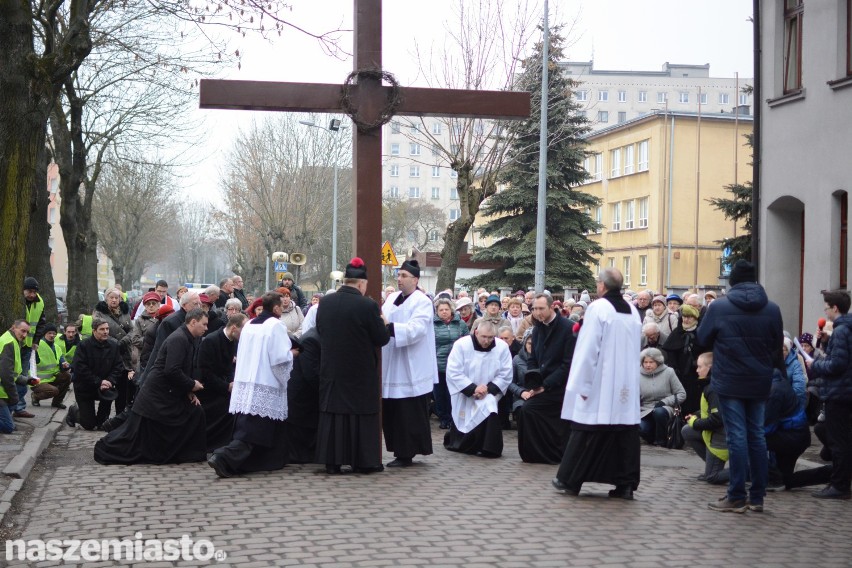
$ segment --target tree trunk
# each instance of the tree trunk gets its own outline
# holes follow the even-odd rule
[[[8,329],[14,320],[24,316],[24,305],[21,294],[25,272],[32,192],[37,183],[38,155],[45,142],[45,121],[40,98],[30,74],[31,59],[35,58],[29,2],[0,2],[0,98],[0,267],[0,290],[5,291],[0,297],[0,330]]]
[[[49,246],[49,239],[51,227],[48,221],[48,208],[50,201],[50,195],[47,189],[47,169],[49,165],[48,153],[43,144],[37,160],[38,166],[35,170],[35,183],[31,198],[30,223],[26,247],[27,255],[25,267],[26,276],[32,276],[39,282],[40,288],[39,293],[45,303],[44,312],[46,321],[58,323],[58,316],[51,262],[51,250]]]
[[[459,258],[465,238],[473,224],[474,217],[470,217],[467,219],[460,218],[449,225],[445,234],[444,241],[444,245],[441,251],[441,265],[438,272],[435,293],[446,289],[455,290],[455,282]]]

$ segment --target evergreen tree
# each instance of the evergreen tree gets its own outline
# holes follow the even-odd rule
[[[556,62],[563,60],[564,39],[557,28],[550,35],[548,74],[547,200],[546,223],[545,287],[551,290],[560,289],[564,286],[591,287],[593,279],[590,267],[601,252],[601,247],[586,237],[599,226],[586,212],[599,205],[599,199],[576,189],[588,176],[583,166],[585,155],[583,136],[590,131],[587,118],[574,98],[573,90],[577,85]],[[502,286],[524,289],[534,284],[539,164],[539,150],[542,67],[542,45],[539,41],[518,80],[517,89],[532,92],[531,115],[527,120],[511,122],[508,128],[518,135],[508,153],[509,163],[502,173],[500,181],[507,186],[505,190],[491,197],[485,202],[482,212],[491,219],[481,229],[482,236],[495,238],[494,244],[476,253],[473,260],[502,262],[504,266],[470,280],[473,285]]]
[[[713,198],[708,200],[715,208],[722,212],[726,219],[735,221],[738,225],[742,224],[746,232],[738,236],[719,240],[723,250],[729,252],[722,257],[724,262],[731,265],[740,259],[751,261],[752,255],[752,244],[751,240],[752,222],[753,185],[751,180],[744,183],[730,184],[724,187],[731,194],[731,198]],[[753,134],[749,133],[744,135],[747,144],[751,149],[753,146]]]

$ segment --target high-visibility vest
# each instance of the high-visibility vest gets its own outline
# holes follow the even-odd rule
[[[81,328],[79,332],[82,340],[92,336],[93,315],[83,315],[82,317]]]
[[[77,347],[79,344],[79,340],[69,351],[67,348],[66,341],[64,336],[58,336],[55,341],[55,345],[61,348],[64,356],[67,363],[72,364]]]
[[[22,369],[20,349],[20,345],[18,341],[10,331],[6,331],[3,335],[0,335],[0,351],[6,348],[6,345],[10,343],[13,344],[14,348],[15,363],[14,368],[15,380],[22,373]],[[0,398],[7,399],[9,398],[4,388],[0,385]]]
[[[30,305],[26,307],[26,319],[30,326],[29,332],[25,340],[25,347],[32,347],[34,336],[36,332],[36,328],[41,318],[44,308],[44,302],[40,295],[36,294],[38,299]]]
[[[54,381],[56,376],[60,370],[59,365],[60,359],[63,354],[62,348],[56,343],[50,345],[46,340],[40,342],[37,352],[39,360],[36,367],[36,374],[42,383],[50,383]]]

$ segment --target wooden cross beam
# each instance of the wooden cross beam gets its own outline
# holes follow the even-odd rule
[[[353,128],[354,210],[354,253],[365,260],[368,278],[368,294],[381,303],[381,268],[379,260],[381,247],[382,161],[381,128],[365,132]],[[200,108],[329,113],[342,113],[343,85],[248,81],[202,80],[200,86]],[[525,92],[508,92],[413,88],[402,87],[399,92],[402,101],[393,114],[407,116],[440,116],[503,119],[522,119],[530,116],[530,94]],[[354,0],[355,70],[382,70],[382,0]],[[371,123],[380,117],[392,91],[392,87],[383,86],[379,78],[360,78],[350,93],[352,106],[357,110],[354,119],[364,123]]]

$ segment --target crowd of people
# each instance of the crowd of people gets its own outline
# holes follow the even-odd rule
[[[73,387],[75,403],[68,408],[66,424],[107,433],[94,445],[95,460],[104,464],[207,462],[219,477],[278,469],[289,463],[318,463],[330,474],[382,472],[380,439],[394,458],[385,466],[406,469],[433,452],[431,418],[434,414],[446,451],[499,459],[503,452],[503,430],[517,429],[518,454],[524,462],[559,465],[552,485],[563,494],[578,495],[585,481],[612,484],[611,498],[632,499],[640,480],[640,443],[669,448],[686,443],[706,464],[697,481],[728,486],[727,495],[709,507],[722,512],[762,511],[766,489],[826,484],[814,497],[849,499],[852,468],[852,334],[849,293],[841,291],[824,292],[826,322],[817,333],[785,334],[779,310],[756,281],[753,265],[740,260],[732,269],[728,293],[676,294],[624,290],[620,271],[608,267],[598,275],[595,292],[557,300],[550,292],[443,291],[432,297],[419,286],[420,266],[410,259],[398,269],[397,286],[384,289],[381,305],[367,296],[366,266],[360,258],[351,259],[340,288],[308,298],[288,272],[277,287],[255,298],[245,293],[240,276],[230,276],[202,291],[181,288],[173,299],[161,280],[132,307],[120,288],[108,290],[93,310],[61,330],[46,321],[37,281],[27,277],[22,290],[27,315],[0,337],[0,433],[14,432],[16,419],[31,417],[25,403],[65,408],[64,396]],[[797,460],[811,444],[811,425],[823,445],[824,467],[796,470]]]

